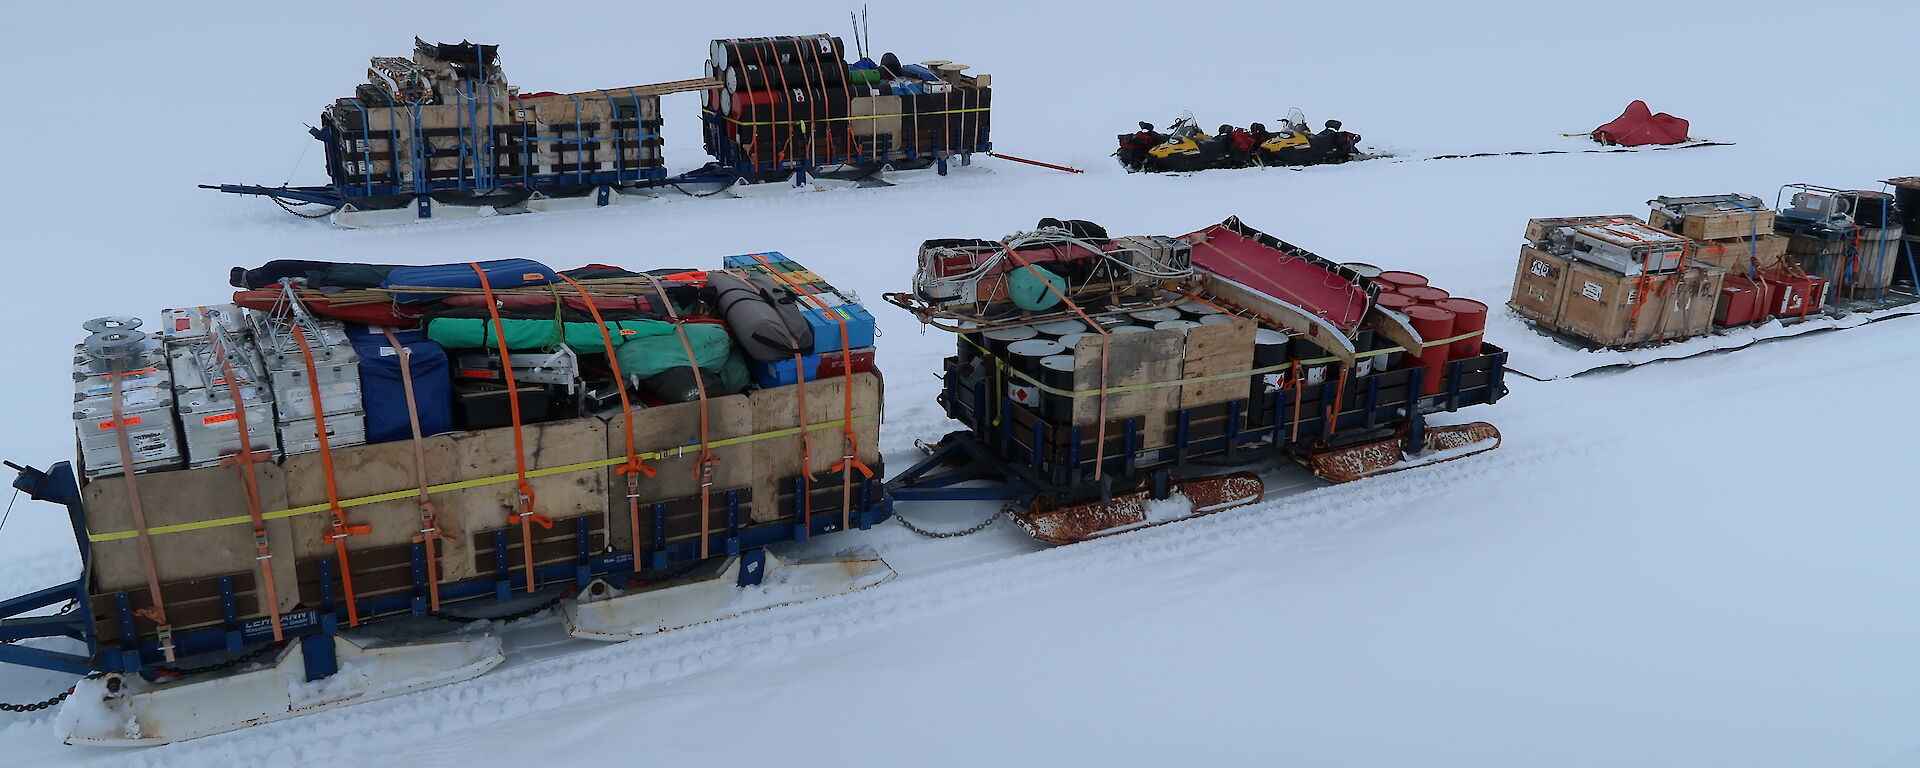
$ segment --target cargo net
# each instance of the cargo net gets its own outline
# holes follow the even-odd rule
[[[1076,305],[1126,304],[1133,308],[1152,303],[1193,276],[1190,246],[1182,240],[1159,236],[1110,237],[1104,228],[1087,221],[1044,219],[1033,229],[1008,235],[997,241],[952,239],[926,241],[920,250],[913,295],[891,294],[889,300],[914,312],[924,321],[943,320],[966,324],[992,324],[1013,320],[1028,322],[1077,316]]]

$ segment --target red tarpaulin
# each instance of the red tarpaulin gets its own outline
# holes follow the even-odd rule
[[[1193,247],[1192,261],[1194,265],[1285,303],[1295,306],[1345,332],[1356,330],[1372,302],[1366,290],[1334,263],[1245,226],[1235,217],[1202,231],[1207,238]]]
[[[1595,129],[1591,134],[1594,139],[1603,143],[1631,146],[1680,144],[1687,141],[1690,124],[1687,120],[1665,113],[1654,114],[1644,101],[1634,100],[1618,118]]]

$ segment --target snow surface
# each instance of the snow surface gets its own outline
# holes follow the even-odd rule
[[[539,623],[512,640],[515,661],[474,681],[162,748],[134,752],[58,747],[49,714],[0,714],[0,764],[253,765],[340,758],[409,765],[527,765],[563,759],[688,762],[754,754],[787,764],[1107,764],[1920,766],[1913,465],[1920,322],[1899,319],[1685,360],[1544,383],[1516,379],[1508,400],[1454,417],[1497,423],[1506,439],[1496,452],[1071,547],[1042,551],[1004,523],[968,540],[929,543],[891,525],[858,536],[903,573],[876,589],[611,646],[567,642]],[[585,2],[549,7],[520,4],[33,4],[9,9],[0,44],[19,118],[0,131],[0,220],[9,236],[8,403],[0,422],[0,457],[41,466],[71,455],[66,360],[86,318],[221,301],[227,267],[281,257],[431,263],[514,254],[566,267],[596,261],[639,267],[715,265],[724,254],[778,249],[875,303],[889,385],[883,448],[896,469],[947,429],[930,376],[952,344],[877,300],[909,285],[914,247],[925,237],[998,237],[1048,216],[1095,219],[1118,232],[1182,234],[1232,216],[1334,259],[1418,271],[1452,292],[1500,305],[1506,299],[1527,217],[1641,212],[1657,194],[1771,193],[1787,181],[1858,187],[1920,171],[1912,143],[1920,102],[1889,96],[1910,62],[1920,8],[1904,0],[1844,4],[1667,2],[1638,8],[1519,2],[1137,5],[1014,2],[874,6],[879,48],[960,61],[996,78],[995,145],[1012,154],[1088,169],[1084,176],[983,159],[985,173],[889,189],[693,200],[372,231],[341,231],[193,183],[320,181],[318,152],[300,126],[362,77],[367,56],[405,54],[413,36],[501,42],[507,75],[529,90],[577,90],[696,77],[711,37],[843,30],[845,9],[744,0],[719,6]],[[1274,121],[1294,104],[1402,157],[1584,146],[1557,136],[1607,122],[1633,97],[1694,120],[1694,135],[1739,145],[1669,152],[1370,162],[1345,167],[1126,177],[1108,159],[1114,133],[1191,108],[1204,124]],[[72,579],[78,569],[62,510],[21,500],[0,535],[0,595]],[[695,94],[666,97],[668,162],[700,164]],[[71,683],[57,674],[0,667],[0,701],[39,700]],[[966,505],[902,509],[919,523],[961,529],[993,510]],[[1495,312],[1487,338],[1516,350],[1542,342],[1506,312]]]

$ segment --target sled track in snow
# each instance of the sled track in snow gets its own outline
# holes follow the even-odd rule
[[[1207,556],[1224,549],[1262,545],[1284,551],[1291,541],[1317,531],[1333,531],[1384,515],[1383,507],[1494,479],[1576,448],[1555,448],[1547,454],[1498,451],[1472,459],[1347,485],[1327,487],[1173,524],[1069,546],[1008,555],[902,579],[879,588],[792,605],[612,645],[603,645],[505,666],[475,680],[185,742],[133,752],[103,750],[99,756],[118,765],[155,766],[219,762],[229,764],[277,764],[339,758],[339,742],[308,735],[353,733],[357,749],[368,752],[417,744],[421,734],[482,727],[701,674],[769,651],[776,653],[836,642],[1050,585],[1109,574],[1138,566]]]

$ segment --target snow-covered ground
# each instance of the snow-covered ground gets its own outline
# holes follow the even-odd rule
[[[130,753],[58,747],[47,715],[0,714],[0,764],[287,764],[307,758],[458,766],[617,759],[684,762],[739,756],[794,764],[1163,763],[1176,760],[1319,765],[1721,765],[1920,766],[1914,503],[1911,481],[1920,320],[1899,319],[1678,361],[1543,383],[1516,378],[1507,401],[1457,415],[1497,423],[1506,439],[1497,452],[1073,547],[1039,550],[1003,524],[967,541],[925,542],[890,524],[853,538],[882,550],[904,575],[878,588],[613,647],[549,641],[550,626],[521,631],[516,662],[473,682],[168,747]],[[10,330],[0,457],[43,466],[71,454],[66,361],[85,318],[221,300],[227,267],[289,257],[425,264],[515,254],[555,265],[706,266],[733,252],[780,250],[875,303],[889,388],[883,439],[892,467],[950,428],[932,401],[936,364],[952,345],[877,299],[909,284],[914,247],[925,237],[999,237],[1045,216],[1091,218],[1118,232],[1181,234],[1232,216],[1332,258],[1419,271],[1456,294],[1503,303],[1527,217],[1641,212],[1656,194],[1772,193],[1787,181],[1858,187],[1920,171],[1920,107],[1893,86],[1920,30],[1920,7],[1898,0],[1845,5],[1664,3],[1644,9],[1506,2],[1137,6],[997,2],[874,7],[875,42],[907,59],[952,58],[996,77],[995,145],[1009,153],[1088,169],[1083,176],[984,159],[981,173],[894,188],[726,200],[665,199],[632,207],[349,232],[291,218],[266,203],[193,189],[194,183],[320,181],[317,155],[300,126],[362,77],[367,56],[404,54],[414,36],[500,42],[507,76],[531,90],[575,90],[696,77],[711,37],[844,30],[844,9],[757,1],[655,10],[633,3],[405,5],[39,5],[9,10],[0,44],[19,118],[0,130],[0,216],[12,255],[0,327]],[[1372,162],[1331,169],[1213,171],[1189,177],[1124,176],[1107,157],[1114,133],[1191,108],[1203,123],[1273,121],[1294,104],[1402,157],[1583,146],[1560,136],[1606,122],[1632,97],[1694,120],[1694,134],[1739,145],[1671,152]],[[0,532],[0,596],[72,579],[78,567],[61,510],[20,500]],[[669,163],[700,164],[694,95],[666,100]],[[0,668],[0,701],[38,700],[69,684],[57,675]],[[1508,315],[1496,315],[1488,337],[1517,352],[1554,350]],[[981,509],[916,507],[901,514],[948,529],[978,521]]]

